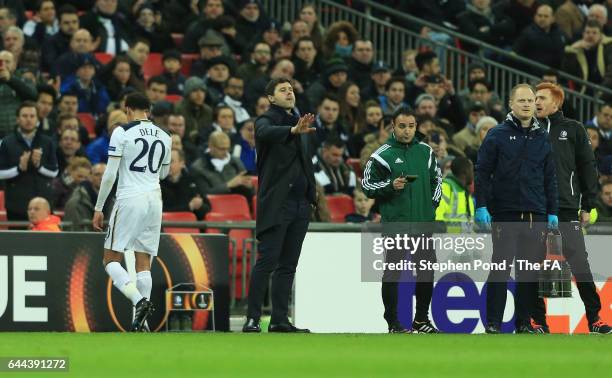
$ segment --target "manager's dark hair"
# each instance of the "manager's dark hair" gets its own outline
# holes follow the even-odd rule
[[[291,81],[287,78],[282,77],[284,78],[279,78],[273,79],[269,81],[265,88],[265,94],[269,96],[273,96],[274,94],[275,89],[278,85],[283,83],[287,83],[291,84]]]
[[[128,95],[125,102],[125,107],[135,110],[140,110],[149,111],[151,107],[151,103],[147,96],[139,92],[135,92]]]

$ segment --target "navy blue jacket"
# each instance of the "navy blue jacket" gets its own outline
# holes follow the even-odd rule
[[[558,208],[558,194],[554,158],[546,130],[534,119],[531,128],[523,129],[519,121],[510,113],[504,121],[489,131],[478,152],[475,180],[475,198],[477,207],[487,207],[489,212],[493,215],[505,212],[530,212],[538,214],[557,214]]]

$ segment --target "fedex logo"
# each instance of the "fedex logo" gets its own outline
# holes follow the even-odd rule
[[[434,288],[431,306],[431,318],[435,325],[444,332],[451,333],[483,333],[486,320],[486,285],[482,283],[477,283],[463,273],[451,273],[444,276],[434,284]],[[547,299],[548,322],[552,333],[583,333],[588,332],[588,326],[584,311],[584,306],[577,291],[575,284],[573,284],[573,298]],[[414,315],[415,301],[414,292],[415,282],[404,282],[399,284],[399,302],[398,309],[400,321],[404,324],[411,324]],[[601,299],[602,309],[599,315],[606,321],[612,320],[612,278],[604,283],[596,284]],[[508,293],[502,328],[502,332],[512,332],[514,328],[514,298],[515,282],[511,280],[508,284]]]

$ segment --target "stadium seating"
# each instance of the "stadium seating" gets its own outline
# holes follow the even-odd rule
[[[257,213],[257,195],[254,195],[252,199],[252,215],[253,219],[256,219]]]
[[[5,196],[4,191],[0,191],[0,211],[4,211],[6,210],[5,205]]]
[[[174,42],[176,48],[180,49],[181,48],[184,37],[184,34],[180,33],[171,33],[171,36]]]
[[[95,59],[99,62],[104,65],[108,64],[114,57],[113,55],[108,53],[102,52],[96,52],[95,54],[94,52]]]
[[[167,95],[165,98],[165,100],[171,103],[176,103],[180,101],[183,97],[179,95]]]
[[[191,212],[164,212],[162,215],[162,221],[178,221],[193,222],[197,221],[195,214]],[[162,232],[171,233],[190,233],[197,234],[201,232],[198,228],[178,227],[164,227]]]
[[[255,193],[257,193],[259,181],[258,178],[258,176],[252,176],[251,179],[253,187],[255,191]]]
[[[182,54],[181,57],[182,62],[181,73],[187,77],[191,76],[190,75],[192,63],[196,60],[200,58],[199,54]]]
[[[208,195],[208,198],[211,204],[211,212],[223,214],[227,216],[227,220],[251,220],[250,211],[246,198],[244,196],[236,194],[223,194],[221,195]],[[248,216],[248,219],[244,219],[244,215]]]
[[[142,68],[145,80],[147,80],[151,77],[162,74],[163,70],[162,54],[158,53],[150,53]]]
[[[354,171],[358,178],[359,178],[363,177],[363,174],[360,163],[360,159],[356,158],[348,158],[346,162]]]
[[[337,195],[330,195],[326,196],[327,203],[330,213],[332,223],[344,223],[346,215],[354,212],[355,211],[352,197],[345,194],[339,194]]]
[[[6,211],[0,211],[0,222],[6,222],[8,220],[7,217]],[[8,227],[6,226],[0,226],[0,230],[8,230]]]
[[[96,129],[96,121],[94,117],[91,113],[77,113],[77,115],[81,123],[86,129],[88,133],[90,140],[93,140],[96,136],[95,127]]]

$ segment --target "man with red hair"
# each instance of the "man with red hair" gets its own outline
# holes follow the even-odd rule
[[[591,209],[595,206],[598,190],[598,176],[596,162],[586,130],[580,122],[564,117],[561,109],[564,99],[564,92],[557,84],[543,82],[536,87],[536,114],[548,131],[556,167],[559,199],[559,230],[563,238],[563,254],[566,258],[574,275],[580,296],[584,304],[590,332],[602,334],[612,333],[612,328],[601,320],[599,316],[601,305],[589,264],[582,229],[578,224],[585,225],[589,223]],[[548,331],[546,323],[546,309],[542,299],[538,299],[538,303],[532,316],[535,322]]]

